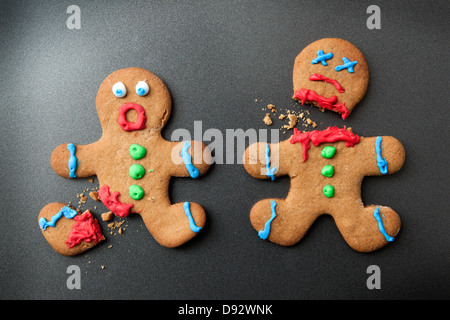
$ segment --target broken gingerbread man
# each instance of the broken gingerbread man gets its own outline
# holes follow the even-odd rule
[[[272,179],[287,175],[290,179],[290,188],[286,199],[264,199],[255,204],[251,210],[250,217],[251,223],[262,239],[266,239],[283,246],[291,246],[300,241],[317,218],[323,214],[331,215],[344,239],[355,251],[370,252],[378,249],[393,241],[402,224],[397,213],[389,207],[376,205],[364,206],[361,196],[361,184],[365,176],[392,174],[401,168],[405,159],[405,150],[398,140],[390,136],[360,137],[345,127],[332,127],[319,131],[301,132],[295,128],[292,136],[287,140],[273,144],[258,142],[248,147],[244,154],[244,167],[249,174],[258,179]],[[343,39],[321,39],[310,45],[296,58],[293,75],[294,89],[294,98],[327,109],[341,113],[342,117],[346,118],[357,103],[362,99],[368,85],[368,68],[364,58],[358,49]],[[330,59],[337,59],[341,61],[331,66]],[[331,77],[331,73],[344,74]]]
[[[119,217],[125,217],[133,213],[140,214],[147,228],[157,242],[166,247],[177,247],[191,239],[204,227],[206,219],[205,212],[201,206],[192,202],[172,204],[169,197],[169,184],[171,177],[187,177],[196,178],[207,171],[211,162],[209,149],[202,143],[194,141],[175,142],[167,141],[162,137],[161,132],[171,113],[171,97],[168,89],[161,79],[149,71],[138,68],[126,68],[112,73],[101,83],[96,100],[97,110],[103,132],[102,137],[98,141],[88,145],[62,144],[55,149],[51,156],[51,164],[56,173],[65,178],[84,178],[96,175],[99,182],[98,196],[105,206]],[[55,250],[64,255],[78,254],[92,247],[92,241],[82,241],[72,249],[62,244],[70,231],[69,226],[60,237],[55,236],[57,230],[52,230],[52,237],[47,237],[49,227],[45,230],[41,227],[43,234]],[[60,212],[71,208],[60,204],[49,204],[41,210],[39,217],[41,223],[58,217],[56,224],[68,224],[70,219]]]

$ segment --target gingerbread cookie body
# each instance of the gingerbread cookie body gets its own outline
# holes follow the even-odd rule
[[[294,99],[298,100],[303,104],[312,104],[324,109],[340,113],[343,119],[347,118],[355,107],[365,95],[368,86],[369,78],[369,69],[365,58],[360,50],[346,40],[335,38],[325,38],[312,43],[302,50],[300,54],[295,59],[293,71],[293,77]]]
[[[176,247],[193,238],[204,226],[206,219],[205,212],[200,205],[190,202],[171,204],[169,196],[169,183],[172,176],[196,178],[208,170],[210,162],[210,153],[204,144],[195,141],[175,142],[166,141],[160,134],[171,113],[171,99],[169,91],[161,79],[149,71],[138,68],[128,68],[114,72],[105,79],[99,89],[96,100],[97,110],[103,131],[103,135],[99,141],[86,145],[63,144],[55,149],[51,157],[52,168],[61,176],[67,178],[81,178],[97,175],[100,187],[98,194],[99,198],[108,209],[118,216],[124,217],[137,212],[143,219],[148,230],[161,245],[168,247]]]
[[[364,206],[361,197],[361,183],[364,176],[390,174],[396,172],[402,167],[405,157],[404,148],[398,140],[389,136],[364,138],[354,134],[345,128],[331,127],[322,131],[301,132],[295,129],[293,137],[278,144],[259,143],[251,145],[244,154],[244,166],[248,173],[257,179],[273,179],[279,176],[288,175],[292,181],[287,199],[267,199],[259,201],[251,210],[250,218],[253,226],[258,232],[260,237],[284,246],[290,246],[301,240],[314,221],[322,214],[328,214],[332,216],[344,239],[354,249],[361,252],[369,252],[380,248],[393,240],[399,231],[401,225],[400,218],[394,210],[385,206]]]

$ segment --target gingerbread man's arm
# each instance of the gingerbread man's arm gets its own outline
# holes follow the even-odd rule
[[[70,143],[61,144],[52,152],[51,159],[51,165],[55,172],[62,177],[67,178],[84,178],[96,175],[95,164],[99,146],[97,142],[87,145],[78,145]]]
[[[274,178],[279,176],[288,175],[290,168],[288,159],[292,157],[282,155],[284,153],[288,153],[292,146],[288,139],[280,143],[274,144],[264,142],[260,142],[250,145],[245,152],[243,158],[245,170],[252,176],[259,179],[270,179],[274,180]]]
[[[201,175],[205,174],[208,170],[212,162],[211,153],[205,144],[197,141],[169,142],[167,140],[161,153],[164,153],[166,159],[165,163],[171,176],[180,177],[187,177],[196,178]]]
[[[396,172],[403,166],[405,159],[405,151],[403,145],[396,138],[389,136],[380,136],[378,137],[369,137],[367,138],[361,137],[360,141],[355,147],[357,150],[357,162],[360,164],[363,175],[367,176],[389,174]]]

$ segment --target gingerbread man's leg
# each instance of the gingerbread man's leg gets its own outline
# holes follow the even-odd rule
[[[378,249],[393,241],[400,230],[401,224],[400,218],[394,210],[388,207],[371,205],[364,208],[362,205],[354,207],[337,208],[333,216],[335,222],[343,237],[350,247],[361,252],[370,252]]]
[[[266,239],[283,246],[290,246],[295,244],[300,241],[320,214],[316,212],[308,212],[308,207],[297,203],[293,203],[287,199],[265,199],[256,203],[252,209],[250,215],[251,224],[258,232],[259,237],[264,240]]]

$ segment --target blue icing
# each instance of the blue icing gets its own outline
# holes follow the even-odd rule
[[[75,145],[71,143],[70,142],[67,146],[67,150],[68,149],[70,153],[70,157],[68,162],[69,172],[69,177],[72,178],[76,178],[76,171],[78,163],[78,161],[75,155],[76,149]]]
[[[376,152],[377,166],[379,167],[380,171],[382,174],[386,174],[388,172],[387,165],[388,164],[386,160],[386,159],[381,156],[381,145],[382,137],[378,136],[376,139],[375,146]]]
[[[57,221],[64,215],[67,219],[71,219],[75,217],[77,215],[77,211],[74,210],[66,206],[64,206],[57,214],[53,215],[49,223],[44,217],[40,218],[39,223],[41,229],[46,230],[47,226],[54,227],[55,227]]]
[[[264,229],[259,231],[258,234],[261,239],[266,240],[269,235],[271,227],[271,223],[272,221],[276,216],[275,208],[277,204],[275,200],[270,200],[271,204],[271,208],[272,214],[271,218],[265,223],[265,225]]]
[[[349,73],[354,73],[353,66],[357,64],[358,61],[350,61],[348,58],[344,57],[342,59],[344,63],[343,65],[339,65],[335,67],[335,71],[340,71],[344,69],[347,69]]]
[[[185,166],[189,173],[192,178],[197,178],[199,175],[199,171],[192,163],[192,158],[188,151],[191,146],[191,145],[190,141],[185,141],[183,148],[181,150],[180,155],[185,165]]]
[[[333,57],[333,53],[330,52],[326,54],[325,55],[323,50],[319,50],[317,53],[317,56],[319,56],[311,61],[312,64],[316,64],[320,62],[321,62],[323,66],[327,66],[328,65],[326,61],[327,60],[331,59]]]
[[[187,217],[188,217],[189,225],[190,229],[194,232],[197,233],[203,228],[198,226],[197,227],[193,218],[190,210],[190,206],[189,202],[184,202],[183,205],[184,210]]]
[[[266,147],[265,151],[266,151],[265,155],[266,167],[266,175],[272,179],[270,180],[274,181],[275,178],[274,173],[277,169],[277,167],[272,167],[274,168],[270,169],[270,155],[269,157],[270,152],[270,148],[268,143],[266,143]]]
[[[387,241],[390,242],[394,241],[395,238],[388,235],[385,230],[383,224],[383,223],[379,214],[379,208],[377,207],[374,211],[374,216],[378,223],[378,226],[380,231],[384,236]]]

